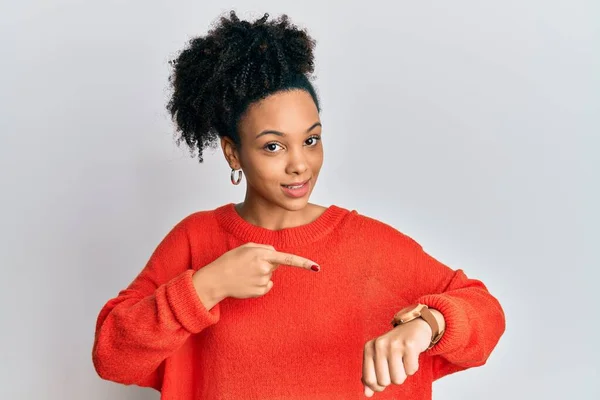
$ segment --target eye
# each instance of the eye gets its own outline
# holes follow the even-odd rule
[[[321,138],[321,137],[317,135],[316,135],[308,138],[305,143],[309,146],[312,147],[316,146],[319,140],[320,142]]]
[[[278,143],[274,142],[269,142],[271,143],[268,143],[263,147],[266,151],[271,152],[276,152],[278,146],[280,147],[282,146]]]

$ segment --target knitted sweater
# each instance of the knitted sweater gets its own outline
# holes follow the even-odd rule
[[[461,269],[453,270],[426,253],[417,242],[386,224],[333,204],[315,221],[305,225],[279,230],[271,230],[253,225],[241,218],[231,203],[212,210],[193,213],[179,222],[159,244],[144,268],[128,287],[106,303],[98,317],[92,357],[98,376],[111,381],[156,388],[166,400],[335,400],[364,399],[364,387],[361,381],[364,344],[389,331],[394,313],[412,303],[423,303],[440,311],[446,320],[446,331],[440,342],[420,356],[418,372],[400,385],[390,385],[382,392],[375,393],[374,399],[431,400],[433,381],[451,373],[484,364],[504,331],[505,321],[501,306],[480,281],[467,277]],[[192,272],[210,263],[226,252],[248,242],[271,244],[277,250],[302,256],[318,262],[322,270],[316,273],[295,267],[281,266],[272,273],[273,288],[264,296],[247,299],[226,298],[209,310],[201,302],[192,283]]]

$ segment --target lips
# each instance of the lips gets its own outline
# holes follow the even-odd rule
[[[305,181],[301,182],[286,184],[281,185],[283,193],[287,196],[295,199],[302,198],[308,195],[310,191],[310,187],[311,183],[310,179]]]
[[[282,184],[283,187],[286,187],[292,189],[296,189],[301,187],[305,185],[310,180],[306,180],[304,181],[295,183],[287,184]]]

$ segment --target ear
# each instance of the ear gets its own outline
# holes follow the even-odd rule
[[[240,158],[238,149],[236,145],[232,139],[228,137],[221,137],[221,147],[226,160],[231,168],[237,170],[241,168]]]

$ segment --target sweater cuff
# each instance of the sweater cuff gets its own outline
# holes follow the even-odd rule
[[[215,305],[209,312],[200,299],[193,284],[192,277],[195,271],[190,268],[183,273],[173,279],[166,284],[166,297],[173,314],[183,328],[193,334],[198,333],[207,327],[217,323],[220,318],[220,304]]]
[[[425,352],[433,356],[451,352],[466,346],[469,336],[469,320],[466,311],[450,297],[443,294],[424,295],[418,299],[418,303],[427,305],[430,308],[437,310],[443,315],[445,322],[445,331],[439,342],[430,349]]]

